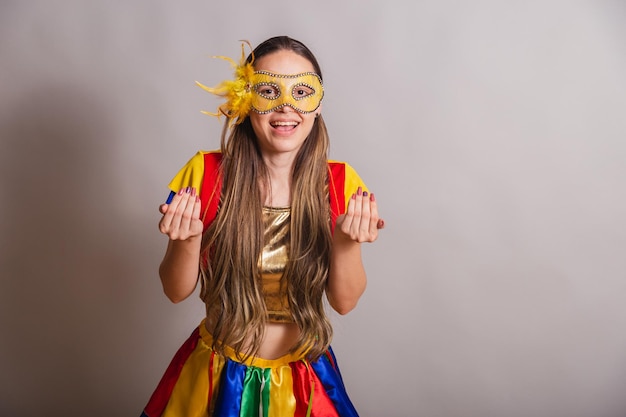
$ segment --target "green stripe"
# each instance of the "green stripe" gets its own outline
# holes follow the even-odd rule
[[[261,392],[261,399],[263,407],[263,417],[268,417],[268,413],[270,404],[269,405],[270,397],[270,392],[271,372],[271,368],[265,368],[263,376],[265,382]]]
[[[243,416],[259,416],[259,408],[261,397],[261,389],[263,374],[263,369],[255,367],[248,367],[245,374],[240,415]]]

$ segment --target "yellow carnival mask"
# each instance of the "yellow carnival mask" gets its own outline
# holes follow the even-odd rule
[[[261,114],[269,113],[285,106],[289,106],[299,112],[304,114],[313,112],[320,106],[324,93],[321,79],[317,73],[307,72],[293,75],[275,74],[264,71],[255,71],[253,66],[254,58],[253,54],[250,62],[246,62],[244,51],[244,43],[242,43],[242,51],[241,58],[238,64],[232,59],[224,56],[215,56],[230,62],[234,70],[235,79],[223,81],[215,87],[208,87],[196,81],[196,84],[205,90],[226,99],[226,103],[219,105],[216,113],[202,111],[206,114],[218,117],[222,114],[229,118],[229,124],[239,124],[244,120],[251,110]],[[248,41],[242,41],[249,46]]]
[[[251,89],[253,94],[251,104],[251,109],[260,114],[265,114],[281,108],[285,106],[289,106],[301,113],[310,113],[315,111],[319,107],[324,95],[322,82],[319,76],[313,72],[309,72],[293,75],[275,74],[264,71],[256,71],[252,79]]]

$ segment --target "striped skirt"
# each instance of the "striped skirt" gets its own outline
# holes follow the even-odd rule
[[[289,354],[277,359],[269,360],[251,357],[244,362],[238,361],[234,350],[226,348],[223,356],[211,350],[212,336],[201,323],[177,352],[144,410],[141,417],[291,417],[359,417],[346,392],[332,349],[313,363],[299,356]]]

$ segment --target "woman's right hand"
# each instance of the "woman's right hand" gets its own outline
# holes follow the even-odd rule
[[[200,211],[201,203],[199,197],[197,196],[195,188],[188,187],[180,190],[173,198],[169,204],[163,204],[159,206],[159,210],[163,215],[159,223],[159,229],[161,233],[165,234],[172,240],[186,240],[201,236],[203,229],[203,224],[200,218]]]

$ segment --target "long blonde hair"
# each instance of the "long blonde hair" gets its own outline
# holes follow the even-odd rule
[[[262,340],[267,319],[267,312],[262,292],[258,262],[263,246],[264,226],[262,216],[263,201],[259,182],[268,189],[268,174],[248,116],[243,122],[234,126],[229,134],[228,121],[224,126],[221,141],[222,161],[221,166],[222,190],[218,214],[203,236],[202,254],[210,260],[201,264],[202,291],[201,296],[213,321],[215,338],[213,348],[222,353],[225,345],[231,346],[245,358],[257,352]],[[291,351],[306,351],[309,359],[319,358],[328,348],[332,338],[332,328],[326,313],[323,299],[329,269],[332,240],[328,191],[328,165],[329,137],[323,120],[320,115],[315,120],[311,131],[297,154],[292,173],[290,241],[289,258],[282,279],[286,281],[290,311],[300,330],[300,337]],[[247,61],[281,50],[292,51],[308,59],[321,77],[321,70],[311,51],[300,42],[285,36],[268,39],[256,48]]]

